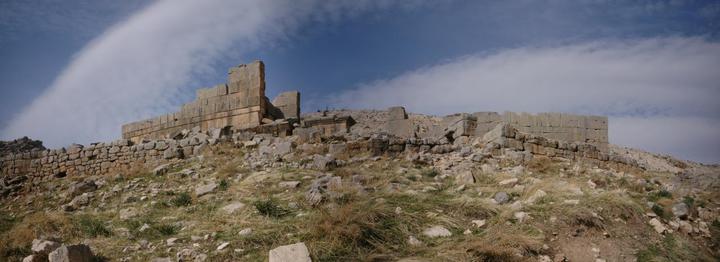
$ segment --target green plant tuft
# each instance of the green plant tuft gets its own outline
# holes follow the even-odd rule
[[[189,206],[192,202],[192,198],[188,193],[184,192],[183,192],[171,200],[172,205],[179,207],[182,206]]]
[[[270,199],[266,200],[262,200],[254,202],[253,204],[255,207],[262,215],[275,218],[279,218],[284,216],[290,213],[289,210],[283,208],[278,205],[274,199]]]

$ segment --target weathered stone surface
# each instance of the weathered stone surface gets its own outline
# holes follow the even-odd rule
[[[330,156],[320,155],[315,155],[313,159],[313,164],[314,168],[321,170],[329,170],[334,168],[337,167],[337,163],[334,157]]]
[[[657,233],[664,234],[667,230],[667,229],[663,224],[663,223],[656,218],[652,218],[649,222],[649,223]]]
[[[510,198],[509,199],[509,195],[505,192],[497,192],[494,196],[493,198],[496,203],[500,204],[504,204],[508,202]]]
[[[232,214],[241,209],[245,207],[245,204],[244,204],[240,202],[234,202],[232,203],[227,205],[222,208],[223,211],[229,214]]]
[[[97,188],[97,186],[94,181],[90,180],[85,180],[87,181],[82,181],[71,184],[68,190],[69,195],[71,196],[75,196],[83,194],[83,193],[95,191]]]
[[[81,244],[76,245],[63,245],[58,248],[54,251],[49,254],[48,258],[50,262],[90,262],[94,261],[95,257],[89,246]]]
[[[472,172],[473,171],[467,170],[463,171],[460,172],[460,173],[456,175],[456,184],[464,185],[468,184],[472,184],[475,183],[475,179]]]
[[[170,167],[170,164],[166,164],[158,166],[152,170],[153,175],[159,176],[160,175],[165,175],[168,171]]]
[[[214,182],[211,182],[204,185],[199,185],[201,186],[196,187],[195,192],[196,196],[200,197],[201,196],[211,193],[216,189],[218,185]]]
[[[688,205],[683,202],[681,202],[674,205],[673,204],[672,211],[673,215],[681,219],[686,219],[688,218],[689,210]]]
[[[291,245],[281,246],[274,249],[270,250],[269,255],[269,262],[311,262],[309,251],[304,243],[300,242]]]
[[[61,244],[57,242],[53,241],[36,239],[32,241],[31,251],[37,254],[48,254],[56,249],[61,246]]]

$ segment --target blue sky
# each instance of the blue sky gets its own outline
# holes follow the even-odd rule
[[[462,111],[555,111],[611,116],[611,142],[706,162],[720,162],[720,109],[715,98],[720,97],[719,54],[720,1],[614,1],[610,0],[424,1],[227,1],[223,0],[129,1],[57,1],[2,1],[0,7],[0,137],[5,140],[25,135],[44,140],[50,147],[109,140],[119,137],[121,123],[172,111],[180,104],[191,100],[196,88],[224,82],[228,67],[256,59],[265,60],[269,96],[294,88],[303,93],[303,111],[329,107],[380,108],[400,104],[417,113],[444,114]]]

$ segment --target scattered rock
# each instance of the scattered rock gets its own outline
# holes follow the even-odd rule
[[[663,223],[656,218],[652,218],[649,222],[649,223],[654,229],[657,233],[664,234],[667,230],[667,229],[663,224]]]
[[[510,198],[509,199],[509,195],[505,192],[501,192],[497,192],[494,196],[493,199],[497,204],[504,204],[508,202]]]
[[[211,193],[216,190],[217,186],[218,186],[217,183],[213,182],[210,182],[210,183],[196,187],[195,192],[196,196],[198,197]]]
[[[223,242],[225,243],[222,243],[215,249],[219,251],[219,250],[223,250],[224,249],[231,244],[228,242]]]
[[[522,223],[526,220],[530,218],[529,217],[528,213],[524,212],[515,212],[513,216],[517,222]]]
[[[415,237],[413,236],[409,236],[407,243],[412,246],[418,246],[422,245],[422,242]]]
[[[471,222],[475,227],[479,228],[483,227],[486,223],[486,220],[484,219],[480,220],[472,220]]]
[[[164,164],[159,166],[158,166],[152,170],[152,174],[157,176],[164,175],[167,173],[170,167],[170,164]]]
[[[311,262],[310,254],[305,244],[301,242],[293,244],[278,247],[269,251],[269,262]]]
[[[315,155],[313,159],[313,167],[319,170],[329,170],[334,168],[337,167],[337,163],[334,157],[330,156],[319,155]]]
[[[229,214],[233,214],[236,211],[245,207],[245,204],[244,204],[240,202],[234,202],[232,203],[227,205],[223,207],[222,208],[223,211]]]
[[[240,231],[239,231],[238,235],[241,236],[247,236],[251,234],[252,234],[252,228],[245,228]]]
[[[674,205],[673,204],[672,211],[673,215],[674,215],[679,218],[684,220],[688,218],[689,210],[688,205],[683,202],[681,202]]]
[[[90,262],[95,261],[95,257],[89,246],[82,244],[76,245],[62,245],[50,253],[48,257],[49,262]]]
[[[97,188],[97,186],[94,181],[90,180],[86,181],[82,181],[71,184],[68,191],[68,194],[72,197],[80,195],[84,193],[95,191]]]
[[[452,236],[452,234],[449,230],[442,226],[437,225],[432,227],[428,228],[423,231],[423,235],[433,238],[438,237],[447,237]]]
[[[44,240],[36,239],[32,241],[31,251],[37,254],[48,254],[56,249],[61,246],[61,244],[57,242],[46,240]]]

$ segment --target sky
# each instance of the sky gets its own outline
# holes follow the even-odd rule
[[[327,108],[383,108],[402,104],[411,112],[441,115],[459,112],[493,111],[556,112],[609,116],[610,142],[705,163],[720,163],[720,35],[720,1],[667,0],[639,1],[613,0],[519,0],[497,1],[464,0],[406,1],[364,0],[345,1],[299,0],[168,0],[152,1],[130,0],[0,0],[0,139],[6,140],[26,136],[42,140],[49,147],[118,139],[121,124],[174,111],[180,105],[193,99],[195,89],[225,82],[228,67],[260,59],[265,62],[268,98],[286,90],[300,90],[304,112]]]

